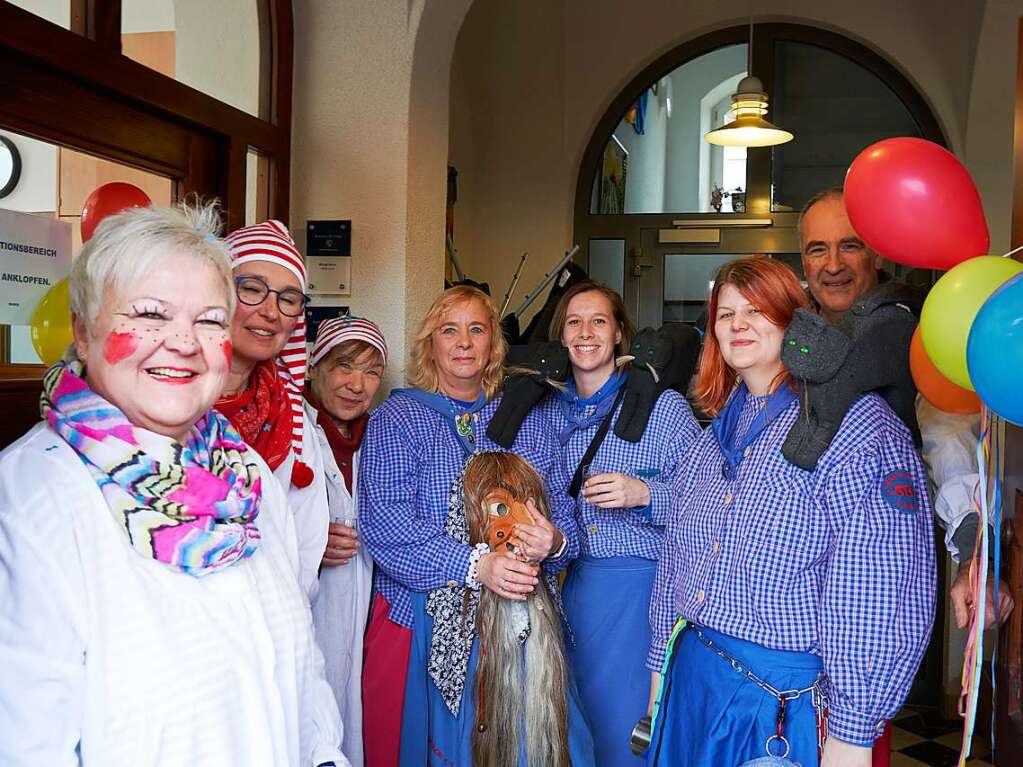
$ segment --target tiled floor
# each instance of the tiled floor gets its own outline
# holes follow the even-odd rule
[[[962,737],[962,720],[953,721],[945,720],[935,711],[926,709],[914,710],[908,709],[899,714],[893,725],[891,767],[954,767],[957,763]],[[987,759],[990,752],[990,744],[987,735],[975,735],[970,760],[966,762],[967,767],[985,767],[991,764]]]

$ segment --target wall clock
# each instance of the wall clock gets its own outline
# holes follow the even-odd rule
[[[0,136],[0,198],[6,197],[14,191],[19,181],[22,167],[20,154],[14,143],[4,136]]]

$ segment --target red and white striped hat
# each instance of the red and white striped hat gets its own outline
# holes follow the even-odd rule
[[[385,366],[387,362],[388,353],[385,340],[378,326],[368,319],[348,315],[326,319],[319,325],[312,348],[309,364],[315,366],[335,347],[347,341],[360,340],[369,344],[380,352]]]
[[[306,288],[306,271],[304,261],[286,227],[281,221],[269,220],[263,223],[239,229],[225,238],[232,256],[232,269],[253,261],[263,261],[279,265],[287,269],[298,278],[303,292]],[[305,487],[312,482],[312,470],[302,461],[303,417],[303,394],[308,355],[306,345],[306,321],[304,313],[299,316],[294,329],[276,360],[277,369],[283,378],[291,406],[293,422],[292,435],[292,445],[296,459],[292,475],[292,483],[299,487]]]

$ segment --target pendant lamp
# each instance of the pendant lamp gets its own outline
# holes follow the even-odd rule
[[[751,75],[742,79],[738,84],[736,93],[731,96],[732,105],[730,110],[734,117],[732,121],[721,127],[704,135],[705,140],[714,145],[740,147],[766,147],[786,143],[794,138],[793,134],[776,126],[764,119],[768,109],[768,98],[763,85],[759,78]],[[751,70],[753,42],[753,25],[751,20],[748,50],[748,64],[747,71]]]

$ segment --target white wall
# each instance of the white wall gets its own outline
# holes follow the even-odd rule
[[[465,272],[473,279],[489,283],[496,300],[501,300],[523,252],[530,254],[511,304],[514,308],[571,246],[571,225],[561,209],[551,211],[550,206],[565,199],[563,166],[568,149],[562,140],[566,95],[563,84],[563,13],[561,4],[547,0],[517,0],[513,4],[475,1],[460,31],[449,76],[451,85],[450,159],[459,171],[459,197],[455,212],[456,242]]]
[[[341,3],[294,0],[295,58],[292,153],[291,227],[303,246],[306,219],[347,218],[352,220],[352,296],[342,301],[356,313],[377,320],[386,336],[392,358],[384,388],[403,381],[408,333],[443,286],[443,244],[448,124],[448,84],[455,37],[470,1],[450,0],[440,4],[411,0],[363,0]]]
[[[121,23],[122,33],[143,33],[175,30],[175,0],[122,0],[122,16]]]
[[[9,0],[13,5],[18,6],[66,29],[70,27],[70,11],[71,3],[67,0]]]
[[[987,0],[978,39],[966,120],[966,137],[963,158],[981,193],[991,237],[991,252],[1001,254],[1010,249],[1013,186],[1012,169],[1012,151],[1017,45],[1020,17],[1023,13],[1023,0]]]
[[[747,46],[729,46],[709,53],[684,65],[672,73],[673,89],[673,110],[667,148],[666,185],[666,211],[700,211],[700,179],[699,172],[702,149],[707,145],[702,138],[704,131],[701,122],[701,101],[713,87],[746,70]]]
[[[176,54],[176,79],[250,114],[257,115],[259,106],[259,30],[256,0],[218,0],[214,3],[204,0],[174,0],[174,14]]]
[[[669,133],[675,125],[674,115],[669,121],[666,109],[657,95],[648,91],[643,134],[637,134],[633,126],[622,120],[613,133],[628,151],[628,165],[626,181],[625,213],[661,212],[665,206],[666,160]]]

